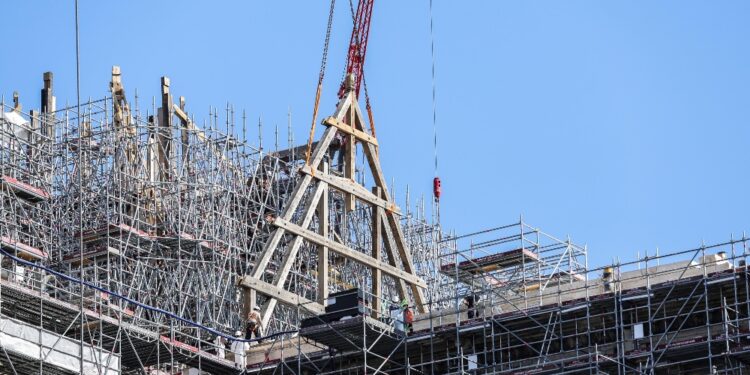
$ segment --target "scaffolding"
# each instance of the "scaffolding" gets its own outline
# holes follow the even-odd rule
[[[417,316],[409,333],[393,328],[385,329],[388,339],[387,351],[377,344],[383,341],[382,325],[390,319],[366,308],[352,318],[301,329],[297,346],[288,343],[287,356],[278,356],[282,351],[272,346],[253,348],[258,373],[306,373],[345,374],[368,373],[461,374],[745,374],[749,372],[750,328],[750,279],[747,266],[750,239],[744,237],[725,242],[667,254],[646,255],[632,262],[614,264],[589,270],[567,271],[563,277],[554,266],[543,277],[519,278],[512,282],[500,283],[486,273],[474,272],[471,280],[457,271],[456,257],[471,259],[463,268],[488,267],[487,255],[476,257],[476,245],[443,253],[445,264],[454,270],[453,276],[445,275],[450,291],[444,300],[431,300],[429,313]],[[512,238],[548,236],[522,222],[490,231],[515,229],[515,234],[496,237],[497,244],[513,242]],[[586,250],[570,242],[550,239],[550,247],[571,255]],[[497,251],[494,264],[508,265],[508,251]],[[524,258],[538,259],[511,249],[516,266]],[[544,243],[529,239],[529,247]]]
[[[587,248],[546,233],[523,221],[463,235],[446,232],[426,213],[424,197],[413,202],[407,188],[404,209],[398,208],[393,186],[388,186],[378,163],[379,146],[350,91],[340,102],[334,115],[325,119],[323,134],[307,146],[297,146],[289,134],[286,148],[279,147],[278,135],[272,150],[250,144],[247,117],[229,105],[221,111],[212,107],[203,123],[198,126],[183,97],[174,100],[168,77],[161,78],[161,96],[142,109],[138,97],[129,102],[119,67],[114,67],[107,97],[57,109],[51,73],[45,73],[40,109],[24,112],[17,94],[11,103],[0,104],[0,373],[186,374],[315,374],[410,374],[600,374],[747,373],[750,348],[750,281],[747,274],[748,238],[662,255],[647,255],[634,261],[589,269]],[[247,315],[255,305],[262,308],[265,331],[262,340],[244,340]],[[336,298],[355,290],[355,307],[336,309]],[[404,322],[406,307],[416,313],[413,322]]]
[[[243,275],[252,274],[274,229],[273,225],[302,179],[298,170],[305,165],[305,148],[295,147],[290,135],[287,149],[279,149],[278,135],[272,152],[249,144],[246,116],[237,114],[229,104],[223,112],[213,108],[201,127],[188,114],[184,97],[173,99],[168,78],[162,77],[160,107],[154,99],[148,109],[142,109],[137,96],[131,106],[125,91],[120,68],[113,67],[109,96],[57,110],[51,73],[45,73],[40,111],[23,112],[17,96],[11,106],[2,102],[0,221],[3,274],[3,315],[61,335],[76,338],[102,352],[121,354],[123,368],[140,368],[143,372],[179,369],[196,361],[204,371],[212,359],[236,372],[229,355],[218,355],[244,325],[247,299],[239,285]],[[326,294],[372,282],[362,275],[371,269],[333,251],[328,257],[329,268],[322,279],[319,267],[318,245],[305,242],[298,247],[298,256],[269,252],[259,270],[259,281],[275,282],[289,294],[317,302]],[[371,227],[373,211],[359,202],[341,212],[348,198],[342,191],[326,190],[325,196],[332,206],[329,233],[361,255],[374,241],[364,228]],[[311,311],[300,312],[296,306],[281,305],[268,315],[267,333],[286,338]],[[345,149],[338,138],[324,150],[326,164],[331,166],[331,179],[342,179]],[[405,295],[395,281],[384,276],[382,289],[387,295]],[[417,221],[409,214],[413,226],[402,241],[431,240],[422,232],[416,233]],[[350,179],[363,182],[365,178],[361,165],[350,164]],[[313,196],[311,189],[300,189],[303,202]],[[398,209],[383,204],[384,218]],[[415,246],[416,259],[431,258]],[[293,241],[285,235],[278,242],[285,247]],[[392,265],[386,269],[399,275],[407,274]],[[383,193],[378,203],[396,199]],[[302,213],[291,212],[290,220],[297,220]],[[45,358],[40,354],[39,365],[43,369]],[[316,217],[312,225],[318,227],[321,219]]]

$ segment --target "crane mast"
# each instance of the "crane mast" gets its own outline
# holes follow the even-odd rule
[[[359,0],[354,20],[354,25],[348,51],[345,75],[344,81],[341,84],[338,94],[340,99],[344,96],[345,92],[347,76],[353,75],[354,81],[354,90],[358,97],[363,75],[363,68],[365,60],[374,0]]]

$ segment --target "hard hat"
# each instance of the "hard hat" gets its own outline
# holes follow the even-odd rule
[[[259,306],[254,306],[256,307],[253,307],[254,312],[255,311],[259,311],[261,310]]]
[[[240,337],[242,334],[242,332],[238,330],[238,331],[235,332],[235,336]]]

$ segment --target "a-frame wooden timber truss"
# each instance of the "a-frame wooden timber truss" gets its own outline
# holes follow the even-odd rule
[[[408,287],[418,312],[425,312],[423,290],[427,285],[416,273],[399,221],[400,210],[391,199],[380,165],[378,154],[378,142],[374,136],[365,131],[363,117],[354,90],[349,90],[338,103],[334,115],[324,119],[325,131],[308,158],[306,165],[298,170],[302,175],[280,216],[273,221],[275,228],[258,257],[250,274],[240,278],[237,284],[245,290],[243,312],[245,316],[257,302],[257,292],[268,297],[261,308],[262,324],[267,327],[277,303],[301,307],[314,313],[321,313],[325,310],[323,304],[328,295],[329,251],[369,267],[372,271],[371,292],[374,296],[372,303],[373,311],[379,311],[384,274],[394,279],[400,298],[408,298]],[[344,210],[348,212],[354,210],[356,200],[372,207],[371,236],[372,248],[367,252],[357,251],[329,235],[329,189],[339,190],[345,198]],[[317,246],[318,301],[312,301],[283,289],[304,240]],[[343,177],[330,173],[325,158],[338,132],[343,136]],[[371,191],[355,181],[355,162],[357,154],[357,143],[361,144],[375,184]],[[275,252],[281,252],[282,260],[270,283],[264,279],[264,274]],[[317,217],[317,230],[309,230],[313,217]],[[388,259],[384,261],[381,254],[384,249]],[[291,239],[283,241],[286,233]],[[306,202],[302,202],[308,190]]]

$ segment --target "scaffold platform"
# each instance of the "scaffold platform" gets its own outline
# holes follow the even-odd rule
[[[18,254],[18,256],[26,260],[34,261],[39,260],[47,260],[48,254],[44,251],[15,240],[9,237],[5,236],[0,236],[0,247],[7,250]]]
[[[405,337],[403,333],[398,333],[389,325],[366,315],[358,315],[351,318],[304,328],[300,330],[300,336],[307,338],[319,343],[343,352],[362,350],[366,348],[370,351],[383,355],[387,355],[397,350],[404,342]]]
[[[40,188],[31,185],[18,180],[18,179],[8,176],[0,176],[0,182],[3,187],[5,187],[11,191],[18,197],[33,203],[48,200],[50,197],[49,193]]]
[[[223,359],[189,344],[172,339],[168,333],[162,334],[140,327],[135,322],[128,322],[132,317],[123,313],[121,317],[110,316],[87,308],[81,311],[80,306],[54,298],[44,293],[4,280],[0,280],[0,299],[2,303],[0,313],[8,317],[32,324],[41,325],[46,330],[75,338],[79,337],[81,329],[79,312],[84,315],[85,335],[88,340],[96,339],[101,341],[102,347],[115,347],[119,345],[122,365],[127,368],[139,368],[156,364],[164,361],[165,352],[170,360],[202,369],[214,374],[237,374],[241,371],[235,367],[232,361]],[[118,335],[122,335],[122,339],[117,339]]]
[[[519,248],[512,250],[506,251],[471,259],[464,260],[458,263],[451,263],[442,265],[441,272],[449,276],[457,270],[462,273],[477,274],[490,272],[509,267],[516,266],[526,263],[531,263],[539,261],[539,255],[525,248]]]

